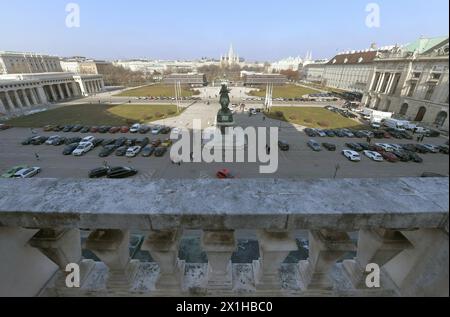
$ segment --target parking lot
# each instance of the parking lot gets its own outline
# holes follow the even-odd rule
[[[117,157],[113,154],[106,158],[99,157],[101,146],[81,157],[67,156],[62,155],[64,146],[34,145],[24,146],[20,144],[23,140],[32,135],[30,129],[24,128],[14,128],[0,132],[0,169],[1,173],[14,166],[20,165],[37,166],[42,167],[42,172],[35,177],[54,178],[87,178],[90,170],[103,166],[105,161],[111,166],[130,166],[140,171],[135,178],[143,179],[214,178],[217,171],[223,168],[228,168],[237,178],[333,178],[338,164],[336,178],[397,177],[416,177],[425,172],[430,172],[449,175],[449,159],[447,154],[419,154],[423,159],[424,163],[404,162],[393,163],[385,162],[377,163],[362,155],[362,162],[354,163],[349,161],[341,153],[347,142],[365,142],[365,139],[348,138],[314,137],[318,143],[329,142],[337,146],[336,152],[329,152],[325,150],[318,152],[314,152],[306,145],[310,138],[298,127],[285,122],[269,119],[263,120],[262,114],[250,117],[245,113],[238,113],[234,115],[236,124],[244,128],[249,126],[262,127],[280,127],[280,139],[289,143],[291,149],[287,152],[279,151],[279,168],[275,174],[259,174],[260,163],[183,163],[179,166],[172,164],[169,153],[159,158],[153,156],[145,158],[139,155],[135,158]],[[174,118],[165,120],[165,124],[170,126],[175,123],[184,123],[180,127],[185,127],[194,114],[204,122],[213,122],[213,117],[216,110],[215,106],[208,106],[204,104],[199,104],[182,114],[183,118]],[[121,137],[136,138],[148,137],[152,140],[168,138],[168,135],[114,134],[44,132],[40,129],[36,129],[37,134],[45,136],[60,135],[64,137],[85,136],[92,135],[99,138],[108,139],[117,139]],[[417,141],[391,139],[377,139],[372,142],[400,144],[415,143]],[[425,142],[437,145],[442,145],[446,143],[446,138],[427,138]],[[35,156],[36,152],[40,158],[38,162]]]

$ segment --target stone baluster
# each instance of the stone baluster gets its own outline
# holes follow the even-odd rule
[[[206,252],[208,259],[208,281],[207,288],[214,290],[230,290],[233,288],[232,273],[232,265],[231,258],[236,249],[237,244],[234,231],[212,231],[204,230],[202,236],[202,249]]]
[[[309,234],[309,258],[305,261],[300,261],[299,266],[301,281],[306,289],[332,290],[333,286],[332,280],[330,274],[332,269],[336,262],[342,258],[346,253],[357,250],[347,233],[327,230],[311,230]]]
[[[110,229],[108,230],[96,230],[90,234],[85,244],[85,247],[90,250],[108,267],[109,271],[107,285],[108,291],[116,293],[121,291],[128,292],[131,288],[134,276],[132,270],[131,272],[129,249],[130,235],[128,230],[114,230]]]
[[[40,251],[58,266],[63,273],[64,278],[59,280],[57,286],[65,286],[65,276],[69,273],[65,271],[68,264],[80,264],[80,285],[81,287],[94,266],[94,263],[89,261],[82,261],[80,231],[76,229],[61,230],[57,229],[41,229],[30,239],[29,244]],[[62,282],[64,285],[60,285]]]
[[[257,290],[277,290],[281,289],[281,284],[280,273],[281,265],[288,256],[290,252],[298,250],[297,244],[292,231],[270,231],[262,230],[258,232],[258,238],[260,249],[260,260],[253,263],[255,276],[255,282]]]
[[[367,265],[372,263],[377,264],[380,268],[404,250],[412,248],[412,244],[399,231],[378,229],[380,230],[360,230],[358,242],[357,255],[354,260],[347,260],[343,262],[344,271],[356,289],[366,288],[366,284],[365,281],[367,276],[366,267]]]
[[[156,289],[166,291],[180,291],[182,283],[182,279],[184,276],[184,267],[178,258],[178,254],[179,246],[182,234],[182,230],[163,230],[161,231],[150,231],[141,248],[143,251],[149,251],[154,260],[157,262],[160,268],[160,274],[157,282],[156,283]]]

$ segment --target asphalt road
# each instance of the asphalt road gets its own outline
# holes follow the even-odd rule
[[[162,158],[153,157],[148,158],[138,157],[131,159],[120,157],[111,156],[105,159],[98,156],[100,147],[82,157],[62,156],[63,146],[59,147],[43,145],[39,146],[21,146],[20,142],[31,135],[30,129],[16,128],[0,132],[0,173],[14,166],[22,164],[41,167],[43,172],[36,177],[55,178],[86,178],[90,170],[103,165],[105,160],[112,166],[131,166],[139,170],[139,174],[135,178],[142,179],[213,178],[218,169],[227,168],[239,178],[330,178],[334,176],[337,163],[340,167],[337,173],[337,178],[365,178],[414,177],[419,176],[424,172],[432,172],[449,175],[449,155],[437,154],[429,154],[421,155],[424,159],[424,163],[376,163],[363,156],[361,163],[351,163],[340,153],[346,142],[365,142],[361,139],[333,138],[315,138],[319,142],[330,142],[336,144],[339,149],[335,152],[324,151],[317,153],[309,149],[307,142],[310,138],[303,133],[301,127],[269,119],[263,120],[261,114],[250,117],[243,113],[235,113],[236,125],[243,127],[280,127],[279,138],[291,144],[291,150],[287,152],[279,152],[279,168],[275,174],[259,174],[259,167],[263,164],[257,163],[184,163],[180,166],[172,164],[168,153]],[[164,124],[176,127],[191,127],[193,118],[202,118],[203,127],[209,126],[213,121],[219,105],[195,104],[183,113],[181,117],[164,120]],[[46,133],[38,129],[38,135],[85,136],[79,133]],[[101,138],[118,138],[122,136],[136,137],[140,138],[144,135],[122,135],[92,134]],[[444,144],[446,140],[442,138],[429,138],[425,142],[440,145]],[[398,143],[412,143],[407,140],[377,140],[373,142]],[[150,139],[167,138],[167,136],[154,136],[147,134]],[[34,153],[38,153],[40,160],[36,160]]]

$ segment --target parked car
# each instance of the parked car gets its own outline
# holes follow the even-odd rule
[[[66,127],[65,125],[62,131],[66,133],[71,132],[71,130],[72,130],[74,126],[70,125],[66,125]]]
[[[94,133],[98,133],[99,131],[99,127],[95,126],[91,127],[89,132]]]
[[[118,148],[126,144],[127,140],[127,138],[123,137],[120,138],[116,140],[115,141],[114,146],[115,144],[116,148]]]
[[[235,178],[233,174],[231,173],[229,169],[221,169],[216,173],[216,177],[220,179],[231,179]]]
[[[78,147],[79,143],[72,143],[74,144],[70,144],[65,147],[62,153],[64,154],[62,155],[72,155],[73,151]]]
[[[83,126],[81,125],[75,125],[71,130],[70,132],[80,132],[83,128]]]
[[[172,146],[173,142],[171,139],[166,139],[166,140],[162,142],[160,146],[163,147],[168,148]]]
[[[14,177],[15,174],[19,171],[24,169],[28,169],[29,167],[25,165],[21,165],[13,167],[12,168],[5,172],[0,176],[0,178],[10,178]]]
[[[336,146],[334,144],[328,143],[322,143],[322,145],[326,150],[331,151],[336,151]]]
[[[154,139],[151,143],[151,145],[153,145],[155,147],[159,147],[162,143],[163,142],[159,139],[155,140]]]
[[[413,144],[404,144],[402,145],[401,145],[403,150],[409,151],[412,152],[416,152],[417,150],[416,146]]]
[[[150,139],[146,137],[145,138],[138,140],[137,139],[136,145],[141,147],[142,148],[146,146],[150,143]]]
[[[403,149],[403,147],[401,145],[397,144],[389,144],[389,146],[390,146],[396,151],[402,151]]]
[[[335,133],[337,137],[341,138],[346,137],[345,133],[341,130],[339,129],[334,131],[336,132]]]
[[[148,145],[146,146],[142,149],[141,154],[144,157],[149,157],[155,152],[155,148],[152,145]]]
[[[139,133],[142,134],[148,134],[146,133],[150,132],[151,128],[148,126],[144,125],[143,124],[139,130]]]
[[[346,143],[346,146],[352,150],[356,151],[357,152],[362,152],[363,150],[363,148],[357,143]]]
[[[102,146],[104,147],[106,146],[115,144],[116,140],[114,139],[106,139],[102,142]]]
[[[89,142],[93,143],[91,142],[96,138],[93,136],[88,136],[84,138],[82,138],[81,142]]]
[[[423,159],[418,155],[414,152],[413,151],[409,151],[405,150],[404,153],[409,156],[409,161],[412,161],[416,163],[422,163],[423,161]]]
[[[323,130],[319,129],[315,129],[316,134],[320,137],[326,137],[327,135]]]
[[[111,155],[116,149],[116,146],[114,145],[107,145],[109,146],[105,146],[99,154],[99,157],[107,157]]]
[[[109,168],[105,167],[101,167],[99,168],[94,169],[89,172],[89,178],[100,178],[108,175]]]
[[[345,136],[345,137],[350,138],[352,138],[356,136],[348,129],[343,129],[341,130],[342,132]]]
[[[66,139],[65,144],[68,145],[72,144],[77,143],[77,144],[81,142],[82,138],[80,137],[74,137]]]
[[[377,152],[373,151],[366,150],[363,152],[365,156],[376,162],[380,162],[384,161],[382,155]]]
[[[314,129],[308,128],[307,127],[304,131],[306,135],[307,134],[310,137],[316,137],[317,135]]]
[[[391,152],[395,150],[390,144],[382,143],[376,143],[375,145],[380,147],[384,149],[383,150],[387,152]]]
[[[441,132],[436,130],[429,130],[428,132],[427,130],[426,136],[429,137],[439,137],[441,134]]]
[[[98,132],[104,134],[109,132],[112,127],[110,126],[101,126],[98,130]]]
[[[157,135],[161,133],[162,129],[162,127],[158,125],[156,126],[154,126],[151,131],[151,132],[153,135]]]
[[[384,157],[382,158],[389,162],[395,163],[399,161],[399,158],[394,154],[390,152],[382,151],[378,152]]]
[[[358,143],[356,144],[364,150],[370,150],[370,145],[371,144],[367,143],[361,142],[363,143]]]
[[[126,153],[128,149],[128,146],[122,146],[120,147],[116,150],[115,155],[120,157],[125,156]]]
[[[28,168],[25,168],[18,171],[14,174],[13,178],[31,178],[40,173],[41,172],[41,168],[39,167],[32,167]]]
[[[82,128],[84,129],[81,129],[80,133],[84,133],[82,134],[89,133],[91,131],[91,127],[87,126],[86,126],[84,127]]]
[[[319,143],[314,140],[309,140],[307,144],[312,150],[317,152],[322,150],[322,149]]]
[[[179,128],[174,128],[173,130],[172,128],[171,135],[171,139],[179,139],[180,136],[182,132],[183,131]]]
[[[281,141],[278,142],[278,146],[281,151],[288,151],[290,150],[290,146],[287,142],[279,140]]]
[[[155,157],[160,157],[164,156],[167,151],[167,148],[162,147],[158,147],[158,149],[157,147],[154,153]]]
[[[445,154],[447,154],[448,156],[449,152],[449,146],[447,145],[441,145],[443,146],[439,146],[439,149],[440,153]]]
[[[447,176],[442,174],[431,172],[425,172],[420,176],[423,178],[434,178],[449,177]]]
[[[107,173],[107,177],[110,178],[114,179],[131,177],[132,176],[136,175],[138,172],[138,171],[130,167],[114,167],[110,169],[109,169]]]
[[[136,139],[138,138],[134,138],[132,139],[127,139],[127,142],[126,140],[125,145],[129,146],[127,147],[135,146],[138,140]]]
[[[45,127],[44,125],[43,131],[46,132],[50,132],[54,131],[54,125],[46,125]]]
[[[172,129],[169,127],[163,127],[161,131],[161,134],[168,134],[170,133]]]
[[[33,137],[29,137],[22,141],[21,144],[22,145],[30,145],[32,141],[35,137],[31,136]]]
[[[409,162],[410,160],[410,156],[402,150],[394,150],[392,153],[396,156],[397,156],[400,161],[405,162]]]
[[[128,149],[126,153],[126,157],[132,158],[130,157],[136,157],[140,152],[142,148],[141,146],[133,146]]]
[[[360,157],[359,153],[356,152],[352,150],[343,150],[342,153],[347,159],[353,162],[357,162],[361,161],[361,157]]]
[[[424,147],[431,153],[438,153],[440,152],[440,148],[438,146],[431,144],[423,144]]]
[[[12,127],[10,125],[4,124],[0,124],[0,131],[7,130],[7,129],[11,129]]]
[[[334,131],[330,130],[326,130],[324,131],[328,137],[336,137],[336,135]]]
[[[120,130],[121,133],[129,133],[130,129],[128,126],[122,126]]]
[[[77,156],[82,156],[90,151],[94,148],[93,144],[90,142],[86,142],[84,143],[80,143],[77,148],[73,151],[72,155]]]
[[[115,134],[119,132],[120,132],[121,128],[119,127],[112,127],[109,131],[110,134]]]
[[[98,138],[94,139],[91,143],[95,146],[93,147],[96,148],[101,145],[104,141],[104,139]]]
[[[424,154],[431,153],[429,149],[422,144],[416,144],[415,147],[416,147],[416,151],[419,153]]]
[[[57,136],[51,136],[45,143],[45,144],[50,145],[58,146],[64,143],[65,142],[65,138],[60,137],[62,136],[55,135]]]
[[[130,128],[129,132],[132,133],[138,133],[141,127],[141,124],[135,124]]]
[[[50,137],[42,136],[36,136],[38,137],[34,137],[31,142],[32,145],[41,145],[45,143],[49,138]]]

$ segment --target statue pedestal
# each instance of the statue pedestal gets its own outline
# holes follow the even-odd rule
[[[231,138],[232,137],[227,137],[226,132],[226,128],[231,126],[216,124],[216,127],[209,128],[205,130],[204,134],[203,141],[204,148],[209,149],[215,149],[220,151],[241,150],[245,150],[246,142],[244,138],[235,137]]]

